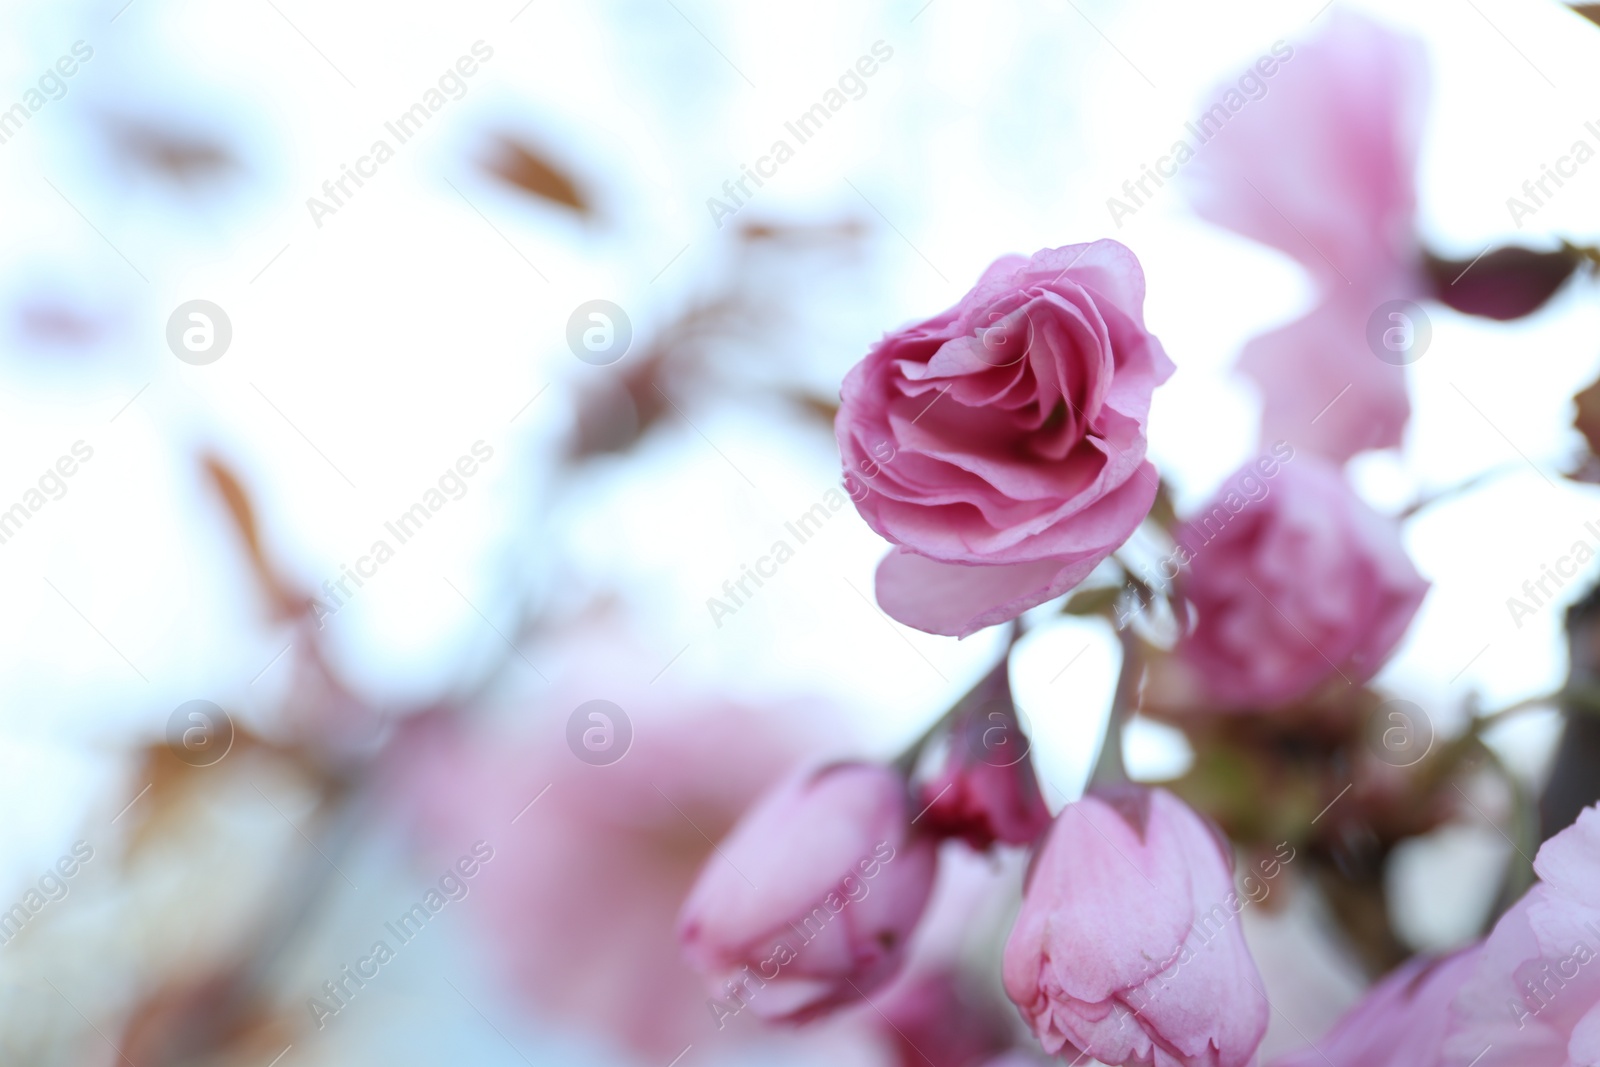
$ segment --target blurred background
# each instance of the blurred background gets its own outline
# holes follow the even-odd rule
[[[709,0],[313,6],[300,0],[9,3],[0,34],[0,604],[0,910],[22,901],[28,918],[0,947],[0,1047],[8,1064],[542,1063],[897,1062],[896,1027],[872,1008],[787,1036],[740,1022],[719,1033],[671,941],[672,916],[709,846],[778,769],[808,755],[890,757],[993,665],[999,634],[955,642],[890,622],[871,597],[882,541],[845,507],[729,615],[708,607],[840,480],[831,422],[840,378],[884,331],[951,306],[996,256],[1111,236],[1134,248],[1148,274],[1147,318],[1179,369],[1155,397],[1150,454],[1185,509],[1254,453],[1259,399],[1231,367],[1243,342],[1311,307],[1313,284],[1289,259],[1196,219],[1176,183],[1119,221],[1106,208],[1271,43],[1313,34],[1323,3],[1056,0],[988,8],[960,0],[822,1],[788,11]],[[1560,607],[1585,591],[1579,579],[1531,618],[1513,620],[1505,603],[1600,517],[1596,490],[1557,477],[1582,453],[1569,398],[1597,375],[1600,310],[1582,281],[1524,320],[1487,324],[1430,304],[1434,341],[1410,372],[1414,410],[1404,450],[1359,456],[1351,478],[1380,512],[1489,474],[1407,524],[1407,548],[1434,588],[1378,686],[1415,702],[1444,736],[1475,706],[1503,706],[1553,690],[1567,671]],[[1467,261],[1492,244],[1595,243],[1600,166],[1585,168],[1519,229],[1505,203],[1600,117],[1600,33],[1557,3],[1427,0],[1369,9],[1426,44],[1433,74],[1418,185],[1422,237],[1435,252]],[[1040,610],[1012,665],[1051,808],[1082,790],[1117,670],[1111,627]],[[1487,821],[1420,837],[1391,863],[1393,923],[1411,948],[1448,949],[1478,932],[1512,844]],[[1324,937],[1313,905],[1248,912],[1245,926],[1278,1008],[1264,1053],[1300,1045],[1356,997],[1364,978]],[[967,856],[946,871],[924,958],[973,952],[961,929],[1005,930],[1019,865]],[[1557,737],[1555,713],[1532,712],[1490,733],[1490,745],[1533,787]],[[1137,719],[1126,737],[1131,772],[1154,781],[1183,773],[1191,753],[1173,729]],[[787,126],[841,89],[847,102],[801,142]],[[598,699],[615,759],[581,743]],[[431,918],[408,940],[387,930],[419,900]]]

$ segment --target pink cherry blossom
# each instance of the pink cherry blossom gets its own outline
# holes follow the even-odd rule
[[[1319,288],[1318,305],[1307,316],[1258,338],[1247,347],[1239,366],[1263,391],[1265,440],[1287,439],[1295,446],[1342,462],[1359,450],[1399,446],[1409,411],[1404,369],[1379,360],[1368,341],[1368,322],[1387,301],[1416,301],[1431,289],[1415,233],[1415,168],[1426,97],[1427,63],[1421,44],[1361,15],[1335,9],[1324,17],[1320,34],[1296,47],[1265,82],[1265,96],[1245,102],[1199,150],[1189,172],[1191,198],[1202,217],[1288,254],[1308,270]]]
[[[954,971],[939,969],[896,984],[876,1003],[886,1032],[882,1035],[894,1050],[896,1067],[978,1067],[1009,1048],[1014,1041],[1014,1023],[1004,1003],[998,997],[986,998]]]
[[[1323,17],[1312,40],[1292,45],[1291,54],[1266,81],[1266,94],[1243,105],[1198,151],[1189,171],[1191,200],[1200,216],[1295,258],[1328,290],[1358,285],[1383,289],[1419,272],[1420,256],[1414,231],[1416,162],[1427,99],[1428,65],[1421,43],[1365,16],[1336,6]]]
[[[905,782],[894,770],[878,765],[849,763],[808,770],[788,779],[750,810],[706,863],[679,915],[678,934],[685,958],[705,977],[719,1022],[747,1009],[762,1019],[800,1022],[872,993],[900,972],[909,939],[931,893],[937,853],[932,839],[911,832]]]
[[[1072,1058],[1081,1054],[1111,1065],[1134,1064],[1163,1067],[1240,1067],[1251,1062],[1267,1026],[1268,1008],[1259,974],[1245,944],[1237,915],[1244,905],[1233,884],[1231,853],[1216,830],[1174,796],[1162,789],[1125,785],[1096,789],[1062,811],[1034,863],[1019,915],[1005,948],[1002,974],[1005,988],[1047,1051]]]
[[[1287,442],[1297,450],[1340,462],[1361,451],[1399,446],[1411,413],[1404,367],[1376,358],[1367,341],[1368,319],[1381,301],[1353,291],[1336,291],[1303,317],[1249,340],[1240,354],[1238,368],[1257,383],[1264,398],[1260,430],[1262,442]]]
[[[723,835],[772,780],[793,768],[806,750],[776,717],[703,698],[692,712],[643,697],[610,681],[599,691],[620,696],[633,717],[637,733],[625,758],[610,766],[594,767],[573,757],[562,734],[563,720],[552,717],[528,734],[466,734],[453,722],[412,721],[393,756],[393,789],[419,829],[419,844],[430,855],[453,861],[465,843],[482,836],[495,848],[495,860],[476,881],[464,919],[472,919],[492,972],[541,1019],[604,1034],[646,1059],[664,1064],[689,1044],[723,1036],[708,1010],[703,983],[682,958],[673,927],[679,907],[713,848],[704,835]],[[580,646],[585,681],[618,676],[611,657],[603,658],[606,674]],[[574,695],[555,705],[565,711],[579,703]],[[596,695],[583,684],[578,694]]]
[[[1144,276],[1134,253],[1114,241],[1100,241],[999,259],[956,306],[931,319],[901,328],[880,341],[844,380],[836,431],[846,471],[874,470],[856,504],[868,524],[898,547],[878,567],[877,594],[884,611],[906,624],[933,633],[963,636],[1008,619],[1073,587],[1128,538],[1149,511],[1158,483],[1146,453],[1145,425],[1154,388],[1172,374],[1172,365],[1143,322]]]
[[[1455,1019],[1442,1062],[1449,1067],[1589,1067],[1600,1062],[1600,806],[1585,809],[1575,824],[1545,842],[1535,858],[1535,869],[1542,880],[1500,918],[1454,1004]]]
[[[1376,513],[1355,494],[1336,467],[1308,453],[1283,463],[1272,478],[1252,477],[1249,466],[1187,523],[1178,540],[1189,560],[1178,586],[1194,614],[1193,626],[1178,643],[1177,655],[1198,677],[1213,706],[1239,710],[1277,707],[1301,699],[1326,682],[1357,685],[1371,678],[1404,634],[1428,588],[1405,553],[1397,521]]]

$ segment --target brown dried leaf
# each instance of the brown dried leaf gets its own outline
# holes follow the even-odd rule
[[[220,457],[209,453],[202,456],[202,465],[226,507],[243,542],[251,569],[278,617],[291,618],[305,613],[309,608],[310,598],[295,589],[293,583],[283,577],[268,556],[262,539],[254,508],[240,479]]]
[[[1600,455],[1600,379],[1575,395],[1576,414],[1573,425],[1587,440],[1591,454]]]
[[[518,140],[502,135],[497,142],[495,155],[482,165],[485,171],[536,197],[565,206],[584,216],[592,215],[592,204],[575,180],[561,168],[535,149]]]
[[[1573,469],[1565,472],[1565,476],[1574,481],[1589,484],[1600,484],[1600,458],[1590,454],[1586,454],[1580,458]]]
[[[1447,259],[1430,254],[1424,256],[1424,266],[1433,284],[1433,297],[1458,311],[1500,321],[1507,321],[1532,314],[1541,308],[1567,281],[1585,261],[1584,252],[1569,245],[1555,250],[1543,251],[1515,246],[1501,247],[1471,260]]]
[[[577,411],[577,437],[572,447],[573,458],[628,451],[655,425],[665,409],[664,394],[659,385],[663,378],[666,363],[658,349],[582,392]]]
[[[246,960],[236,966],[198,978],[177,978],[151,992],[133,1008],[118,1045],[124,1061],[139,1064],[217,1062],[230,1058],[263,1062],[285,1051],[297,1033],[286,1016],[273,1013],[272,1005],[258,992],[258,977]]]
[[[738,295],[727,295],[691,305],[661,329],[655,340],[636,356],[630,353],[621,364],[597,369],[599,378],[579,393],[576,435],[568,455],[574,459],[629,450],[674,406],[670,396],[679,396],[705,384],[704,364],[708,346],[717,339],[735,335],[741,328],[745,306]]]
[[[804,412],[832,430],[839,408],[839,401],[800,390],[792,390],[785,393],[786,398],[796,405]]]
[[[866,234],[866,227],[859,219],[847,219],[832,223],[795,225],[778,223],[748,222],[739,229],[739,237],[746,242],[768,241],[794,243],[850,242],[858,240]]]
[[[226,146],[207,138],[150,125],[129,119],[110,119],[112,136],[120,152],[134,163],[176,181],[186,184],[197,181],[217,179],[240,165]]]
[[[1566,476],[1575,481],[1600,485],[1600,379],[1576,394],[1574,401],[1576,410],[1573,425],[1583,436],[1587,446],[1577,459],[1572,469],[1566,472]]]
[[[234,722],[232,744],[223,760],[208,767],[195,766],[181,759],[164,743],[150,744],[143,749],[140,764],[133,778],[134,798],[118,817],[133,823],[125,859],[130,862],[147,847],[181,822],[205,782],[205,776],[231,772],[221,769],[233,766],[244,752],[257,744],[256,739]]]

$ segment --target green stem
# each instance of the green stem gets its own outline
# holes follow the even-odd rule
[[[1600,267],[1600,248],[1593,246],[1583,246],[1574,244],[1569,241],[1563,240],[1563,245],[1566,250],[1581,256],[1587,260],[1593,267]]]
[[[1011,651],[1022,634],[1020,622],[1014,619],[1009,625],[1009,639],[998,664],[938,717],[932,724],[903,751],[891,761],[891,765],[904,777],[909,778],[928,744],[944,730],[976,699],[982,699],[997,687],[1009,691],[1006,679]]]
[[[1407,521],[1419,513],[1436,505],[1462,496],[1503,475],[1513,472],[1517,468],[1508,464],[1482,471],[1456,484],[1439,489],[1429,494],[1420,496],[1397,516],[1402,521]]]
[[[1139,641],[1130,630],[1122,629],[1118,635],[1122,650],[1122,662],[1099,754],[1090,779],[1091,785],[1120,783],[1128,780],[1122,752],[1122,731],[1128,715],[1137,707],[1139,688],[1143,673],[1143,661]]]
[[[1479,715],[1471,723],[1470,730],[1478,735],[1519,714],[1532,710],[1557,706],[1563,697],[1563,693],[1558,691],[1529,698],[1496,710]]]

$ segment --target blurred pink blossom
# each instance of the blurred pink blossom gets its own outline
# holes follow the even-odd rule
[[[942,970],[919,975],[907,982],[899,983],[877,1003],[886,1029],[885,1037],[895,1051],[898,1067],[977,1067],[1013,1045],[1012,1020],[995,1009],[1005,1007],[984,1001],[952,971]]]
[[[1375,674],[1404,633],[1429,587],[1405,553],[1398,523],[1371,510],[1346,483],[1339,469],[1313,455],[1301,455],[1284,464],[1274,478],[1252,480],[1260,493],[1243,495],[1231,478],[1220,495],[1189,520],[1183,540],[1191,558],[1178,583],[1196,618],[1176,648],[1179,661],[1191,668],[1211,701],[1226,710],[1271,708],[1291,703],[1333,679],[1357,686]]]
[[[868,995],[896,976],[905,960],[907,942],[930,898],[937,853],[932,838],[912,834],[905,780],[888,766],[843,762],[795,774],[752,807],[708,860],[683,906],[677,927],[685,958],[706,978],[719,1024],[747,1007],[762,1019],[800,1022]]]
[[[480,836],[497,850],[492,877],[479,878],[469,910],[481,932],[484,949],[506,979],[544,1018],[616,1038],[638,1053],[664,1064],[689,1044],[718,1034],[701,980],[682,960],[674,929],[678,909],[718,838],[774,779],[797,762],[802,747],[770,715],[714,703],[692,712],[652,713],[627,697],[636,732],[626,757],[611,766],[590,766],[569,752],[559,719],[528,736],[466,735],[453,720],[413,721],[398,747],[392,776],[431,848],[447,851]]]
[[[1264,398],[1263,435],[1342,462],[1359,450],[1398,446],[1409,412],[1404,368],[1379,360],[1368,342],[1368,320],[1386,301],[1416,301],[1430,290],[1415,232],[1415,168],[1427,95],[1427,64],[1422,44],[1363,16],[1335,8],[1317,38],[1297,46],[1266,84],[1265,95],[1232,118],[1201,147],[1191,168],[1190,196],[1201,217],[1293,256],[1314,276],[1321,304],[1304,318],[1256,339],[1246,348],[1239,367],[1259,384]]]
[[[941,843],[935,889],[908,949],[907,963],[899,978],[873,998],[873,1004],[854,1013],[868,1024],[875,1024],[902,1067],[974,1067],[1025,1037],[999,983],[999,941],[1011,923],[1028,858],[1021,850],[980,853],[957,841]]]
[[[1233,884],[1231,850],[1213,827],[1167,791],[1132,784],[1097,788],[1062,811],[1034,863],[1017,920],[1006,945],[1002,972],[1005,988],[1048,1052],[1072,1057],[1081,1054],[1111,1065],[1134,1064],[1167,1067],[1242,1067],[1252,1061],[1268,1022],[1268,1005],[1237,919],[1243,904]]]
[[[925,631],[962,637],[1011,618],[1070,589],[1127,539],[1149,511],[1158,485],[1153,466],[1146,461],[1146,423],[1153,389],[1171,375],[1173,366],[1143,321],[1144,276],[1134,253],[1114,241],[1102,241],[998,259],[955,308],[887,335],[845,378],[835,431],[847,471],[877,469],[856,505],[871,527],[898,547],[878,567],[877,599],[890,616]],[[893,456],[874,468],[874,457]]]
[[[1287,441],[1301,451],[1340,462],[1361,451],[1399,446],[1411,412],[1403,367],[1378,359],[1370,349],[1366,332],[1371,314],[1386,298],[1373,298],[1357,289],[1334,291],[1308,314],[1246,342],[1237,366],[1258,384],[1264,399],[1260,430],[1262,442]]]
[[[1414,231],[1416,158],[1427,100],[1428,63],[1421,43],[1363,15],[1336,6],[1324,16],[1318,36],[1295,47],[1267,84],[1266,94],[1233,117],[1199,149],[1191,169],[1190,197],[1201,217],[1295,257],[1328,290],[1356,284],[1379,290],[1406,283],[1421,265]]]

